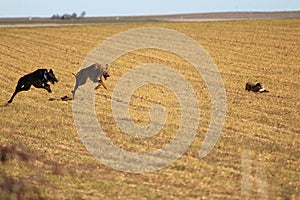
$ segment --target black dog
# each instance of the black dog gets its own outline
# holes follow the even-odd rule
[[[12,96],[8,102],[9,103],[11,103],[18,92],[24,91],[28,91],[32,85],[37,88],[43,88],[47,90],[50,94],[52,92],[50,88],[50,85],[46,83],[49,82],[50,82],[53,84],[58,81],[53,72],[51,68],[49,71],[49,73],[47,69],[39,69],[35,71],[20,78],[16,87],[15,91]]]

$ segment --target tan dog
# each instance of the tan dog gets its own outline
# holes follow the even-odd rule
[[[88,78],[95,83],[99,83],[95,88],[95,90],[101,87],[101,84],[106,90],[107,88],[104,83],[102,78],[103,76],[105,80],[110,76],[108,72],[108,65],[107,63],[104,67],[97,63],[96,63],[92,65],[79,71],[77,74],[72,74],[74,75],[76,79],[76,83],[73,92],[73,96],[74,96],[78,87],[86,83],[87,79]]]

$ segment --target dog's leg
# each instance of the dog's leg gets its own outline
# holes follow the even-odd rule
[[[79,86],[78,85],[77,79],[76,81],[73,91],[72,89],[73,99],[75,98],[76,89],[77,90]]]
[[[52,91],[49,84],[45,83],[44,82],[44,87],[50,94]]]
[[[50,85],[46,83],[44,85],[40,84],[42,85],[33,85],[37,88],[42,88],[46,90],[50,93],[53,91],[50,89]]]
[[[21,91],[22,89],[22,84],[23,86],[22,79],[23,78],[19,79],[19,80],[16,87],[14,92],[10,99],[9,98],[8,103],[12,103],[13,100],[17,93]]]
[[[102,76],[99,81],[99,84],[95,87],[95,91],[96,90],[101,87],[101,84],[107,91],[107,88],[102,79]]]
[[[8,103],[12,103],[13,100],[16,95],[16,94],[20,91],[16,90],[15,91],[9,100]]]
[[[101,87],[101,83],[99,81],[99,84],[93,89],[95,90],[99,89]]]
[[[21,92],[22,91],[28,91],[30,89],[31,85],[24,85],[18,84],[16,87],[15,91],[12,96],[8,102],[8,103],[12,103],[13,100],[17,93]]]
[[[42,88],[46,90],[50,93],[53,91],[50,89],[50,85],[46,83],[44,83],[40,80],[38,80],[32,85],[37,88]]]

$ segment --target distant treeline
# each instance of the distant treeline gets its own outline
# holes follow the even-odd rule
[[[76,19],[80,19],[85,18],[86,14],[86,13],[84,10],[79,16],[75,13],[71,14],[62,14],[64,15],[55,14],[50,18],[52,19],[56,19],[67,20]]]

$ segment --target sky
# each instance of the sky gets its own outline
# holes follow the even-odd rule
[[[86,16],[122,16],[143,15],[166,14],[196,13],[211,12],[238,11],[291,11],[300,10],[300,0],[179,0],[101,0],[0,0],[0,17],[50,17],[54,14],[58,14],[61,15],[66,13],[71,14],[75,12],[79,15],[82,11],[86,11]]]

